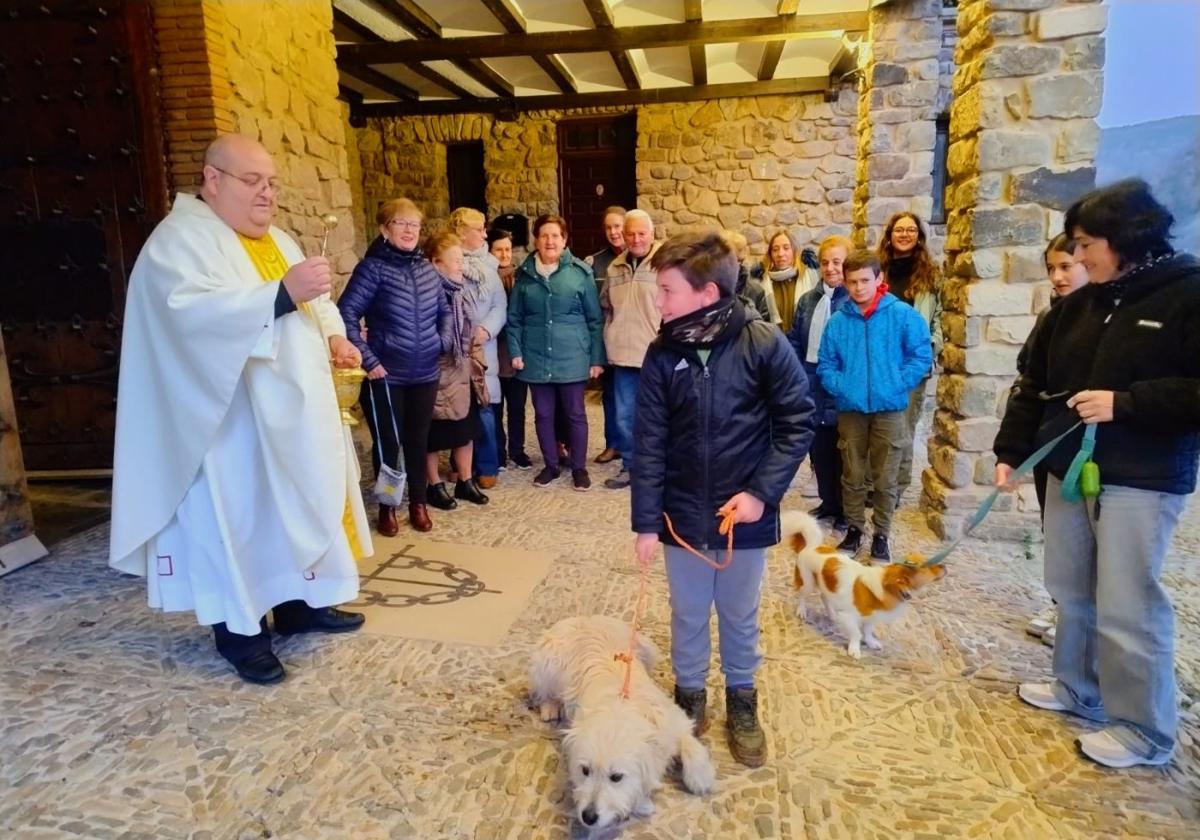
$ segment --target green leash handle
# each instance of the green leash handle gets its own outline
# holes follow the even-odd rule
[[[1062,499],[1072,503],[1080,502],[1085,498],[1097,498],[1100,492],[1100,481],[1099,468],[1091,458],[1094,451],[1097,425],[1093,424],[1086,427],[1081,446],[1064,477],[1061,488]]]

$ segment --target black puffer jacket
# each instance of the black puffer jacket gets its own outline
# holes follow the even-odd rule
[[[1078,415],[1066,406],[1066,398],[1082,390],[1114,390],[1114,420],[1098,425],[1094,456],[1102,483],[1177,494],[1194,492],[1200,449],[1200,263],[1191,255],[1177,255],[1134,271],[1120,280],[1083,287],[1053,306],[1034,335],[1025,374],[1015,383],[994,448],[998,461],[1015,467],[1042,444],[1078,421]],[[1083,430],[1078,430],[1051,453],[1045,463],[1050,473],[1061,479],[1079,448]]]
[[[735,548],[761,548],[779,542],[778,506],[810,446],[813,434],[813,405],[805,376],[789,344],[779,330],[739,304],[722,339],[713,349],[705,366],[693,348],[670,341],[663,333],[651,344],[641,370],[635,422],[635,466],[632,472],[632,527],[636,533],[660,533],[664,542],[675,544],[666,531],[662,513],[668,513],[679,535],[697,549],[723,549],[727,540],[718,534],[717,510],[734,495],[745,490],[766,503],[761,520],[735,526]]]

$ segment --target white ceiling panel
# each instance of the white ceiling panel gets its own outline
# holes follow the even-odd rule
[[[491,89],[480,83],[461,70],[451,61],[442,60],[423,62],[426,66],[436,71],[475,95],[481,97],[492,97],[496,95]]]
[[[562,93],[560,89],[531,57],[506,57],[504,58],[488,58],[484,62],[511,83],[517,96]]]
[[[588,92],[624,90],[625,85],[610,54],[605,52],[602,53],[583,53],[563,54],[558,57],[575,80],[580,92]]]
[[[339,84],[357,92],[363,95],[365,103],[380,102],[394,102],[395,98],[392,94],[381,91],[353,77],[347,75],[339,70]]]
[[[379,7],[371,0],[335,0],[334,5],[339,9],[360,23],[374,31],[378,35],[385,40],[392,41],[409,40],[413,37],[409,32],[395,22],[391,16],[381,11]]]
[[[690,86],[692,82],[691,64],[688,47],[669,47],[640,50],[630,50],[629,54],[638,72],[643,88]]]
[[[675,23],[684,22],[683,0],[608,0],[616,26],[635,26]]]
[[[422,8],[441,25],[443,37],[462,37],[503,34],[507,32],[499,20],[495,18],[479,0],[439,0],[423,4]]]
[[[376,70],[416,90],[421,99],[435,99],[456,98],[452,93],[401,64],[385,64],[373,66]]]
[[[702,8],[703,20],[708,21],[732,20],[753,18],[772,17],[777,16],[778,0],[703,0]],[[804,12],[809,12],[807,0],[803,0],[800,4]]]
[[[766,43],[722,43],[706,45],[708,73],[708,83],[713,84],[734,83],[755,81]]]
[[[517,4],[527,23],[527,31],[531,33],[550,31],[589,29],[594,28],[594,23],[582,0],[520,0]]]

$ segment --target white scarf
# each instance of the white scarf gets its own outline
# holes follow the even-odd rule
[[[808,334],[808,342],[805,359],[806,363],[817,364],[820,344],[824,329],[829,319],[831,308],[831,300],[836,287],[830,287],[822,281],[821,286],[823,294],[814,311]]]
[[[535,255],[535,269],[538,275],[545,277],[548,280],[551,276],[559,267],[559,263],[557,262],[547,264],[542,262],[539,256]]]

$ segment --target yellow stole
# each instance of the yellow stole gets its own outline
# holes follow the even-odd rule
[[[289,266],[286,259],[269,233],[257,239],[237,233],[238,238],[263,282],[279,282],[287,273]],[[356,560],[361,559],[363,555],[348,497],[343,512],[342,524],[353,556]],[[307,314],[311,314],[310,309],[306,303],[302,303],[297,307]]]

